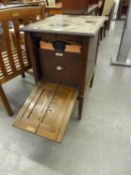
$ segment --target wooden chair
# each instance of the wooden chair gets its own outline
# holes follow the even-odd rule
[[[109,18],[108,19],[105,24],[105,29],[108,30],[110,29],[110,26],[113,15],[115,6],[115,3],[113,3],[111,7],[110,11],[108,15],[105,15]]]
[[[27,55],[26,48],[25,48],[21,45],[20,38],[20,34],[19,29],[21,25],[25,25],[35,21],[38,20],[39,15],[39,19],[44,17],[44,6],[42,5],[43,6],[35,7],[17,8],[13,9],[3,10],[0,11],[0,22],[2,26],[2,34],[3,38],[2,42],[4,46],[4,48],[0,47],[0,100],[2,104],[5,108],[9,116],[13,114],[13,112],[2,87],[2,84],[8,81],[17,76],[22,74],[31,68],[30,60],[29,59]],[[10,38],[10,30],[8,26],[8,21],[11,21],[13,25],[14,38],[15,42],[15,46],[12,46]]]
[[[99,15],[102,16],[107,16],[108,18],[107,22],[106,20],[104,27],[103,25],[103,28],[101,28],[100,35],[100,40],[102,40],[104,35],[104,38],[106,34],[106,30],[109,30],[111,22],[111,21],[113,14],[115,5],[114,0],[103,0],[102,6],[101,7],[99,11],[100,12]]]
[[[62,14],[63,13],[62,8],[62,2],[57,3],[56,4],[54,0],[54,2],[52,1],[46,0],[46,12],[48,16],[52,16],[58,14]]]
[[[100,0],[98,1],[99,9],[99,15],[101,16],[102,15],[105,4],[105,0]]]
[[[121,0],[119,4],[117,16],[117,20],[118,18],[120,20],[123,15],[125,16],[127,13],[129,4],[129,0]]]

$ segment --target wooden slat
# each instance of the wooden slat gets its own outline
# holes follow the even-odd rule
[[[39,83],[38,82],[37,86],[35,86],[31,93],[29,97],[26,101],[23,107],[24,108],[21,108],[20,112],[18,114],[16,119],[14,123],[16,124],[18,120],[19,123],[19,119],[20,121],[26,111],[27,109],[28,111],[29,105],[30,105],[32,101],[35,96],[35,95],[38,91],[40,87],[41,84]]]
[[[6,76],[6,78],[3,78],[3,76],[2,77],[0,76],[0,82],[2,84],[13,78],[14,78],[19,75],[23,73],[23,70],[20,69],[20,70],[17,70],[16,74],[13,74],[11,70],[8,74],[8,76]],[[30,66],[28,66],[25,68],[25,72],[30,69]],[[1,74],[0,75],[1,75]]]
[[[15,37],[16,47],[17,52],[19,61],[20,64],[22,69],[24,68],[24,62],[23,61],[22,52],[20,40],[19,26],[20,25],[18,20],[14,20],[13,22],[14,26],[14,33]]]
[[[3,76],[6,76],[7,73],[5,65],[2,57],[1,50],[0,51],[0,69],[3,74]]]
[[[52,97],[54,93],[55,87],[56,86],[52,86],[50,87],[50,84],[46,84],[48,85],[41,85],[36,94],[32,100],[28,108],[30,110],[26,110],[22,117],[21,122],[23,121],[23,122],[27,124],[24,125],[25,129],[26,129],[30,131],[30,127],[32,132],[33,131],[35,133],[40,121],[42,116],[41,115],[41,110],[46,107],[44,106],[47,105],[50,101],[50,100]],[[47,90],[46,89],[46,88],[51,88],[51,91]],[[33,104],[32,102],[33,100]]]
[[[7,22],[3,22],[2,24],[3,30],[3,32],[5,43],[6,48],[9,60],[12,70],[15,72],[16,70],[15,64],[13,58],[12,51],[11,47],[9,34],[8,27],[8,23]]]
[[[13,72],[11,68],[8,56],[6,51],[5,51],[1,53],[0,54],[1,54],[0,65],[0,82],[3,83],[9,80],[9,79],[14,77],[26,71],[31,67],[26,55],[25,51],[23,49],[22,52],[22,57],[24,66],[23,68],[21,67],[19,59],[15,48],[14,50],[13,48],[12,52],[15,65],[17,71]],[[3,65],[5,68],[6,74],[4,74],[4,70],[2,68],[2,61],[4,65]]]
[[[13,125],[16,127],[35,134],[52,140],[55,141],[60,142],[63,140],[64,134],[65,131],[70,117],[77,98],[78,94],[77,90],[73,88],[65,86],[55,84],[51,83],[39,83],[35,88],[25,103],[23,107],[17,116],[15,121]]]

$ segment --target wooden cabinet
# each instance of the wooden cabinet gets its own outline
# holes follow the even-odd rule
[[[129,0],[120,0],[120,2],[117,16],[119,20],[120,18],[121,20],[121,17],[126,15],[127,13],[129,2]]]
[[[45,81],[58,83],[70,86],[78,89],[79,109],[79,118],[81,118],[82,106],[84,96],[87,88],[92,84],[94,75],[95,65],[96,63],[98,46],[99,30],[106,18],[104,17],[99,17],[91,16],[93,17],[85,16],[79,16],[57,15],[50,18],[44,22],[44,21],[32,26],[22,29],[26,32],[28,43],[28,48],[33,68],[36,81],[44,80]],[[59,51],[51,46],[51,47],[42,46],[42,42],[46,42],[51,45],[55,41],[62,41],[66,42],[67,49],[66,47],[63,51]],[[81,29],[79,24],[86,26]]]
[[[97,4],[99,0],[89,0],[89,4]]]
[[[60,83],[77,87],[79,87],[81,76],[80,78],[80,74],[81,68],[80,70],[81,65],[81,61],[80,56],[81,58],[81,53],[76,53],[75,51],[71,53],[66,51],[62,53],[58,53],[54,50],[46,49],[40,49],[39,54],[39,59],[40,57],[39,64],[40,62],[41,75],[43,78],[45,80],[57,83]]]
[[[88,88],[92,87],[95,71],[97,56],[99,36],[99,30],[103,25],[106,19],[105,17],[86,16],[62,15],[57,15],[52,17],[51,17],[23,28],[24,29],[20,29],[25,32],[27,41],[27,45],[30,57],[34,72],[35,79],[37,83],[36,87],[30,96],[21,110],[14,124],[17,127],[40,136],[59,142],[63,140],[65,130],[68,124],[72,111],[77,99],[78,101],[78,119],[81,119],[82,115],[82,111],[84,99]],[[81,25],[83,25],[82,31],[81,29]]]
[[[56,4],[52,6],[47,5],[46,9],[48,16],[51,16],[57,14],[78,14],[76,15],[80,14],[93,15],[91,14],[96,15],[98,14],[98,0],[76,0],[78,1],[73,0],[67,1],[68,0],[64,0],[62,1],[56,1]]]
[[[88,9],[89,0],[79,0],[75,1],[77,0],[73,0],[67,1],[69,0],[63,0],[63,9],[64,13],[72,13],[70,12],[77,14],[81,14],[86,10]]]

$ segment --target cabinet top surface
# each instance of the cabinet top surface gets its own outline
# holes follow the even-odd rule
[[[77,16],[73,15],[54,15],[56,16],[49,17],[34,23],[28,25],[22,28],[21,31],[38,32],[46,33],[59,34],[75,35],[86,36],[95,36],[95,35],[103,25],[107,18],[108,17],[92,16],[87,16],[81,15]]]

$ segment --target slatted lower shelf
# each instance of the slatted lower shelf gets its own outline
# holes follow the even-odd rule
[[[24,105],[18,114],[13,125],[14,126],[16,127],[32,133],[49,139],[58,142],[62,142],[66,128],[76,101],[77,100],[78,92],[77,90],[71,87],[50,83],[45,83],[41,82],[36,85],[29,97],[26,101]]]

